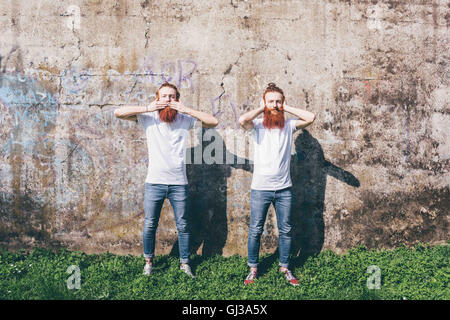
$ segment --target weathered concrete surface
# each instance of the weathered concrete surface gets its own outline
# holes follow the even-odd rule
[[[274,82],[284,89],[289,104],[316,112],[317,120],[309,129],[296,133],[292,159],[292,176],[296,198],[294,218],[297,227],[294,244],[295,252],[317,252],[327,247],[340,253],[360,243],[372,248],[394,247],[402,243],[412,245],[418,242],[439,243],[448,241],[450,126],[449,87],[449,1],[333,1],[329,0],[283,1],[122,1],[24,1],[0,1],[0,197],[0,239],[3,246],[59,245],[91,252],[107,251],[138,254],[142,253],[143,187],[147,167],[145,135],[136,123],[114,119],[113,110],[122,105],[146,103],[154,98],[155,89],[166,79],[180,86],[183,101],[188,105],[213,114],[220,120],[220,127],[202,139],[202,129],[193,130],[188,153],[210,153],[214,142],[219,144],[214,156],[230,156],[232,163],[189,164],[187,169],[192,192],[195,223],[194,250],[204,254],[245,255],[249,217],[249,191],[252,167],[237,160],[251,158],[249,136],[239,129],[237,119],[242,113],[256,106],[267,83]],[[165,202],[157,236],[157,255],[176,250],[176,231],[170,206]],[[276,219],[271,207],[262,241],[262,251],[274,251],[277,245]]]

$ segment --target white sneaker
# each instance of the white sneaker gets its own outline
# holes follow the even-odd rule
[[[285,274],[286,279],[290,284],[294,286],[298,286],[299,285],[298,281],[295,277],[290,270],[286,269],[284,269],[280,268],[279,271],[280,272]]]
[[[244,282],[245,285],[250,285],[248,284],[254,283],[257,278],[257,271],[255,270],[250,270],[250,272]]]
[[[148,276],[149,275],[151,274],[152,270],[152,265],[148,264],[146,264],[144,268],[143,274]]]
[[[196,278],[195,277],[192,272],[190,266],[186,264],[183,264],[180,266],[180,270],[184,271],[186,274],[192,278]]]

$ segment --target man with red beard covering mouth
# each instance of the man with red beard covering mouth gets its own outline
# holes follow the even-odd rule
[[[175,119],[177,114],[177,110],[170,107],[171,99],[174,98],[170,96],[170,91],[162,88],[172,88],[175,92],[175,101],[179,101],[180,94],[179,94],[178,90],[175,86],[168,83],[165,83],[156,93],[156,100],[155,104],[162,108],[158,110],[160,120],[167,123],[172,123]],[[160,92],[161,88],[163,91],[160,98]],[[169,92],[169,94],[166,93]]]
[[[278,246],[280,258],[280,267],[279,271],[283,273],[290,285],[298,286],[298,281],[289,269],[289,261],[291,246],[292,225],[291,220],[292,194],[292,184],[290,176],[290,166],[292,137],[295,130],[307,127],[315,120],[315,115],[307,111],[291,107],[286,104],[283,91],[273,83],[269,83],[264,93],[259,107],[242,115],[238,121],[245,130],[253,129],[254,153],[254,169],[251,187],[250,210],[250,224],[248,238],[248,265],[251,271],[244,282],[247,286],[256,280],[259,257],[260,241],[269,207],[272,203],[275,209],[279,234],[278,241]],[[297,118],[285,120],[284,113],[286,111]],[[263,119],[254,119],[262,113],[264,114]]]
[[[156,100],[146,106],[127,106],[116,109],[114,113],[119,119],[137,121],[144,127],[147,139],[149,164],[145,183],[144,204],[145,217],[143,231],[143,239],[144,255],[146,262],[144,269],[144,275],[150,275],[152,271],[155,246],[156,230],[158,226],[160,214],[164,200],[168,198],[173,208],[178,235],[179,251],[181,264],[180,269],[193,278],[189,263],[190,220],[188,209],[189,197],[185,163],[185,150],[188,131],[193,128],[196,121],[200,120],[204,128],[212,128],[218,125],[217,119],[206,113],[186,107],[179,99],[180,94],[176,86],[166,82],[156,91]]]

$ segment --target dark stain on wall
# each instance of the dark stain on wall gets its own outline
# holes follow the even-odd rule
[[[52,243],[54,244],[58,242],[53,240],[51,231],[48,228],[48,204],[38,196],[30,193],[18,192],[20,193],[0,193],[0,242],[7,242],[13,239],[25,245],[35,241],[48,244]]]
[[[448,238],[448,208],[450,208],[450,194],[449,187],[435,189],[431,187],[418,190],[383,194],[366,191],[361,193],[362,207],[351,211],[344,217],[339,211],[333,215],[333,223],[340,224],[341,240],[335,245],[339,248],[348,248],[361,244],[374,249],[397,247],[402,244],[407,245],[414,245],[420,242],[425,243],[433,241],[445,242]]]

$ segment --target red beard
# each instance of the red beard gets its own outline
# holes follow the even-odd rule
[[[175,110],[169,107],[167,107],[159,111],[159,116],[160,120],[167,123],[171,123],[174,121],[175,121],[177,114],[177,110]]]
[[[265,106],[263,125],[266,129],[270,129],[277,128],[282,129],[284,126],[285,120],[283,107],[278,110],[276,114],[272,114],[270,110],[266,107]]]

